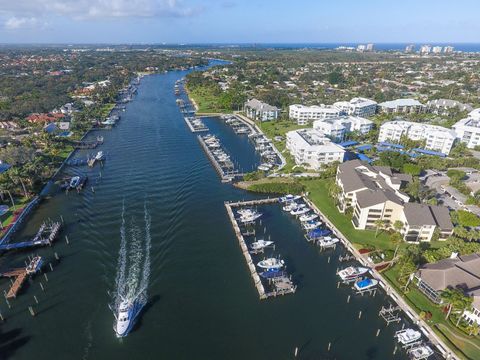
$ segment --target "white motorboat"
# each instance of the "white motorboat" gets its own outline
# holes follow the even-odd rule
[[[426,345],[423,345],[409,350],[408,352],[412,359],[415,360],[422,360],[426,359],[432,355],[434,354],[434,352],[430,347]]]
[[[300,216],[299,220],[302,222],[308,222],[314,220],[318,218],[318,215],[313,213],[311,214],[305,214],[301,216]]]
[[[284,261],[276,258],[270,258],[263,260],[258,263],[257,266],[261,268],[268,269],[278,269],[284,266]]]
[[[273,167],[269,164],[262,164],[260,165],[259,165],[257,169],[263,171],[268,171]]]
[[[364,291],[375,288],[377,286],[378,282],[378,280],[374,279],[367,278],[367,279],[360,280],[356,282],[355,281],[354,288],[358,291]]]
[[[116,323],[114,329],[116,333],[117,337],[126,337],[133,327],[134,323],[144,304],[136,298],[134,301],[129,301],[124,299],[119,305],[117,311],[115,315],[116,319]]]
[[[95,159],[98,160],[102,160],[104,157],[103,151],[98,151],[96,155],[95,154]]]
[[[311,220],[311,221],[303,223],[303,226],[305,230],[312,230],[317,228],[321,226],[323,224],[319,221]]]
[[[69,187],[73,189],[77,188],[80,184],[81,179],[80,176],[75,176],[70,179]]]
[[[288,203],[284,206],[281,208],[285,211],[289,212],[293,210],[298,208],[299,206],[299,204],[294,202],[290,202]]]
[[[396,332],[395,337],[397,338],[398,342],[402,344],[403,345],[407,345],[415,342],[420,340],[422,335],[421,336],[421,332],[410,328],[406,328],[408,329],[401,330]]]
[[[318,245],[321,247],[331,247],[338,243],[339,241],[339,239],[330,237],[331,236],[326,236],[318,240]]]
[[[288,194],[284,196],[279,198],[279,200],[281,203],[285,203],[294,201],[300,199],[301,197],[300,195],[296,195]]]
[[[253,214],[257,212],[253,209],[249,208],[244,208],[242,209],[237,210],[237,214],[241,216],[248,216]]]
[[[268,241],[261,239],[254,242],[250,245],[251,249],[257,251],[257,250],[261,250],[274,244],[274,242],[272,241]]]
[[[302,215],[307,213],[311,211],[311,209],[307,207],[303,206],[304,207],[297,207],[297,208],[290,211],[290,214],[293,215],[297,216],[298,215]]]
[[[357,267],[351,266],[341,270],[337,273],[342,280],[345,281],[352,280],[360,277],[365,274],[369,271],[369,269],[364,267]]]
[[[246,215],[241,216],[239,219],[240,222],[245,223],[253,222],[262,216],[262,214],[254,211],[254,212],[251,213]]]

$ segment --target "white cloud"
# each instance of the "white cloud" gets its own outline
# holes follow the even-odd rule
[[[22,28],[33,28],[39,25],[39,20],[34,17],[17,17],[13,16],[6,20],[5,24],[4,25],[7,30],[14,30]]]
[[[75,19],[115,18],[136,17],[159,17],[166,16],[177,17],[190,16],[200,11],[201,9],[188,6],[181,0],[22,0],[18,1],[6,0],[0,0],[0,13],[10,17],[5,24],[9,23],[11,28],[20,27],[38,16],[64,16]]]

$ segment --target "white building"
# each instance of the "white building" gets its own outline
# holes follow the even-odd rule
[[[350,115],[364,117],[369,117],[375,115],[377,107],[377,103],[372,100],[364,98],[353,98],[349,101],[343,101],[334,103],[334,106],[343,111],[345,114]]]
[[[256,99],[251,99],[244,104],[244,108],[246,115],[250,118],[254,120],[266,121],[275,120],[280,116],[280,110],[276,107],[262,102]]]
[[[420,113],[425,111],[425,106],[418,101],[414,99],[397,99],[392,101],[388,101],[378,104],[378,108],[380,109],[380,112],[387,113]]]
[[[341,115],[341,110],[333,106],[322,105],[318,106],[307,106],[297,104],[289,106],[289,115],[290,119],[296,120],[299,125],[307,125],[311,122],[316,120],[332,118],[337,117]]]
[[[323,132],[324,135],[334,140],[342,141],[347,133],[352,132],[357,132],[360,134],[366,134],[372,129],[373,125],[372,121],[361,117],[355,116],[342,116],[334,118],[314,121],[313,126],[314,129]]]
[[[444,53],[453,53],[454,51],[454,47],[452,46],[445,46],[444,51]]]
[[[319,170],[322,166],[336,161],[343,162],[345,150],[340,146],[333,143],[320,132],[313,129],[303,129],[295,131],[291,131],[286,134],[286,146],[295,160],[296,164],[312,169]]]
[[[443,127],[400,120],[401,121],[392,121],[384,123],[380,128],[378,140],[380,142],[390,141],[393,142],[399,142],[403,135],[412,140],[419,141],[425,140],[426,143],[425,148],[429,150],[437,151],[448,155],[452,147],[456,137],[455,131]]]
[[[423,54],[429,54],[431,52],[432,48],[430,45],[422,45],[420,49],[420,53]]]
[[[405,49],[406,54],[407,53],[411,53],[414,52],[415,48],[415,45],[407,45]]]
[[[480,108],[474,110],[469,113],[467,118],[461,120],[451,127],[454,129],[454,130],[458,139],[462,142],[466,144],[468,148],[473,148],[476,146],[480,145]]]
[[[432,50],[432,51],[434,54],[438,54],[442,53],[443,49],[443,47],[441,46],[434,46]]]
[[[373,43],[369,43],[368,45],[367,43],[366,50],[366,51],[370,51],[368,52],[374,51],[374,45]]]

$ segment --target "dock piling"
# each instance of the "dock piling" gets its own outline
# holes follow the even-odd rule
[[[34,317],[36,315],[32,306],[29,306],[28,309],[32,317]]]
[[[39,302],[36,296],[34,294],[34,299],[37,305]]]
[[[53,267],[51,262],[50,261],[49,266],[51,271],[53,271]]]
[[[43,292],[45,292],[45,289],[42,282],[40,282],[40,286]]]
[[[350,299],[351,295],[348,295],[347,299],[347,303],[351,302],[350,301]]]
[[[65,236],[66,245],[67,244],[69,244],[69,241],[68,236]]]
[[[45,280],[48,282],[48,278],[46,273],[44,273]]]
[[[332,350],[331,349],[331,342],[329,342],[328,345],[328,351]]]
[[[361,319],[362,313],[361,309],[359,312],[358,319]]]
[[[380,333],[381,329],[378,329],[376,333],[376,337],[378,337]]]

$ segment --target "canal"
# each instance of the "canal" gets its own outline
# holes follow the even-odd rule
[[[341,248],[325,254],[305,241],[299,224],[276,205],[262,207],[267,234],[277,243],[276,252],[284,257],[298,289],[295,294],[263,301],[259,299],[224,207],[224,201],[246,199],[254,196],[222,183],[200,147],[195,135],[189,131],[175,102],[174,82],[187,74],[179,71],[145,77],[141,82],[136,98],[128,105],[117,127],[103,133],[105,141],[101,148],[108,156],[103,167],[65,169],[69,173],[88,172],[89,184],[83,193],[58,194],[42,203],[18,238],[30,237],[45,218],[59,219],[63,215],[65,226],[62,237],[52,248],[36,249],[55,270],[47,273],[49,281],[40,274],[24,288],[9,310],[4,300],[0,300],[0,310],[8,320],[0,328],[0,358],[25,359],[292,359],[295,347],[299,348],[299,359],[404,359],[400,350],[393,356],[395,326],[387,328],[377,313],[386,300],[380,292],[374,298],[353,296],[347,305],[347,296],[353,293],[346,287],[337,288],[336,267]],[[133,288],[140,282],[147,283],[148,303],[130,336],[120,340],[114,336],[114,316],[109,308],[122,267],[120,252],[122,242],[127,258],[125,281]],[[239,137],[219,119],[209,118],[205,123],[219,136],[225,148],[243,171],[248,171],[260,161],[245,136]],[[2,258],[1,267],[21,266],[29,252],[10,254]],[[146,247],[150,240],[151,244],[148,270],[143,268],[147,260]],[[32,318],[27,309],[31,304],[37,315]],[[7,289],[6,279],[1,281],[1,290]],[[54,252],[60,256],[60,262],[55,261]],[[63,240],[68,234],[69,244]],[[75,156],[85,156],[85,151]]]

